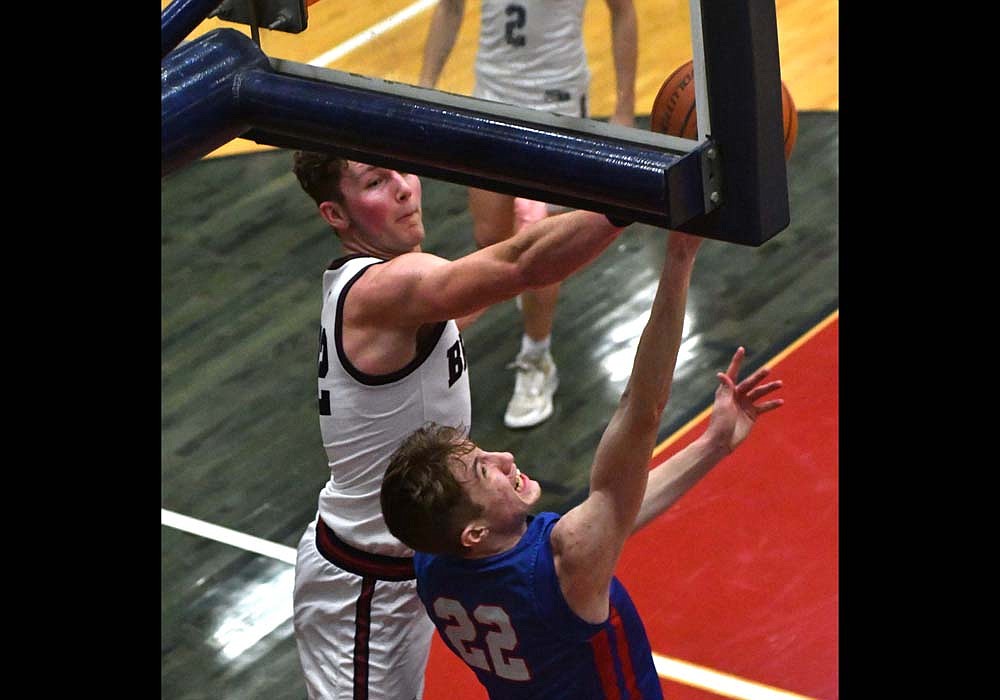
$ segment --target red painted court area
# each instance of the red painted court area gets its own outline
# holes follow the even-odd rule
[[[773,378],[783,380],[784,407],[764,417],[738,452],[717,467],[660,518],[630,539],[616,569],[643,617],[655,655],[709,669],[716,674],[769,687],[756,696],[710,683],[716,691],[672,679],[661,679],[667,700],[765,697],[767,689],[823,700],[838,699],[838,464],[838,315],[834,314],[770,364]],[[435,636],[427,670],[426,700],[484,700],[487,696],[474,676]],[[673,437],[652,462],[655,466],[702,433],[708,417],[704,415]]]

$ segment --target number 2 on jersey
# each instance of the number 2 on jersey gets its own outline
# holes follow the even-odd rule
[[[524,6],[514,4],[510,4],[504,9],[507,16],[513,18],[505,24],[505,39],[507,43],[516,46],[524,46],[526,42],[524,34],[516,34],[515,30],[522,29],[526,23],[526,10]]]
[[[441,597],[434,601],[434,611],[440,619],[452,622],[445,629],[445,634],[458,654],[470,665],[509,680],[522,681],[530,680],[531,675],[523,659],[506,654],[518,645],[517,633],[511,625],[509,616],[502,607],[491,605],[478,605],[472,614],[480,626],[488,630],[483,638],[489,653],[488,659],[482,648],[473,644],[480,635],[480,631],[470,618],[467,612],[460,602],[451,598]]]

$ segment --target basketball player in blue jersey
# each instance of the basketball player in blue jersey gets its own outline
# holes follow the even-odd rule
[[[318,153],[295,152],[294,171],[306,193],[314,200],[322,217],[337,234],[345,254],[324,271],[318,359],[318,404],[320,428],[331,474],[318,499],[318,514],[299,541],[293,594],[294,630],[309,697],[318,700],[413,700],[421,697],[433,626],[417,597],[411,549],[388,532],[380,512],[379,489],[389,457],[405,437],[429,420],[470,428],[469,372],[459,329],[487,306],[563,279],[598,257],[623,231],[600,214],[580,211],[549,218],[519,232],[517,236],[451,261],[421,251],[424,235],[420,180],[414,175]]]
[[[698,440],[650,472],[648,466],[669,392],[682,332],[687,291],[700,238],[672,232],[657,292],[635,356],[632,375],[594,456],[588,499],[561,517],[555,513],[527,514],[540,498],[540,485],[518,469],[511,453],[485,451],[453,427],[430,424],[413,433],[392,457],[381,488],[382,510],[390,531],[418,552],[415,557],[418,592],[445,643],[473,669],[492,699],[585,700],[612,698],[663,698],[645,630],[634,604],[613,572],[628,535],[661,513],[746,438],[757,417],[782,405],[781,399],[759,400],[782,385],[776,381],[760,384],[769,372],[763,367],[737,384],[744,351],[739,347],[725,373],[720,372],[710,424]]]
[[[591,78],[583,36],[584,0],[482,0],[475,71],[474,97],[576,117],[588,117],[587,97]],[[553,397],[560,381],[551,350],[553,324],[559,289],[559,283],[519,295],[523,324],[520,351],[509,367],[516,371],[514,391],[503,416],[508,428],[525,428],[539,424],[553,415]],[[482,247],[507,238],[522,227],[563,209],[540,202],[471,187],[468,192],[475,240]],[[610,13],[612,53],[616,76],[616,107],[609,121],[625,126],[634,126],[635,79],[637,59],[637,21],[633,0],[606,0]],[[439,0],[432,18],[418,84],[434,88],[455,42],[464,12],[465,0]]]

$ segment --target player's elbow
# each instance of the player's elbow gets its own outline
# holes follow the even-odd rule
[[[627,387],[621,398],[618,411],[621,422],[627,425],[629,431],[637,435],[643,435],[658,432],[660,422],[666,403],[665,397],[662,401],[639,395],[643,392],[637,392]]]

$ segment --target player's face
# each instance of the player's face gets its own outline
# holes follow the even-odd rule
[[[494,528],[502,530],[509,526],[515,528],[522,526],[528,509],[540,499],[541,486],[519,470],[510,452],[488,452],[477,447],[462,457],[461,473],[455,474],[474,502],[484,507],[484,515]]]
[[[372,238],[371,243],[377,248],[399,253],[411,251],[421,244],[425,235],[422,219],[421,197],[422,193],[420,180],[416,175],[351,161],[342,177],[341,183],[348,214],[355,225]]]

